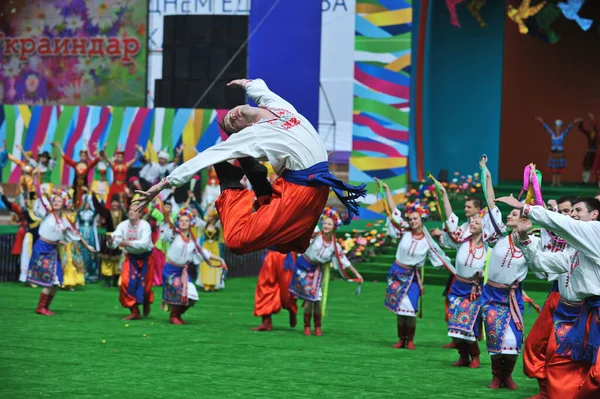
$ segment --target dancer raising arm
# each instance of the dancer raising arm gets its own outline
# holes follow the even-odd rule
[[[507,217],[506,226],[502,221],[502,216],[495,202],[495,195],[490,173],[486,166],[487,158],[484,154],[481,159],[480,164],[482,168],[482,183],[489,209],[483,220],[483,240],[494,246],[491,254],[489,266],[489,278],[483,289],[481,301],[483,308],[483,317],[486,336],[487,349],[491,357],[493,379],[488,388],[497,389],[503,386],[509,389],[517,389],[518,387],[512,378],[512,373],[516,364],[521,348],[523,339],[523,316],[524,308],[522,283],[526,278],[528,270],[527,262],[522,253],[515,244],[518,239],[516,235],[516,229],[520,219],[520,212],[513,210]],[[538,237],[530,236],[531,241],[538,241]],[[513,229],[508,233],[507,228]]]
[[[452,274],[456,273],[450,260],[432,238],[423,225],[423,219],[427,217],[427,210],[418,206],[410,208],[406,211],[407,222],[402,219],[402,214],[397,208],[388,185],[380,180],[376,179],[384,188],[386,192],[386,201],[391,213],[388,222],[388,234],[395,238],[400,238],[395,260],[388,273],[385,306],[391,311],[397,315],[397,329],[399,341],[395,344],[393,348],[406,348],[410,350],[415,350],[414,339],[416,327],[416,316],[419,311],[418,304],[420,296],[424,293],[419,269],[423,267],[427,256],[434,267],[446,267]]]
[[[358,199],[366,195],[365,185],[352,186],[339,180],[329,172],[326,149],[321,138],[309,121],[297,112],[293,106],[271,91],[262,79],[252,80],[241,79],[232,81],[229,85],[245,88],[247,95],[261,107],[242,105],[229,111],[222,121],[222,127],[231,137],[202,152],[177,168],[167,177],[147,191],[140,191],[138,209],[142,209],[161,191],[173,186],[180,186],[188,181],[200,170],[214,165],[221,187],[221,193],[216,204],[223,226],[225,243],[233,253],[242,254],[274,246],[279,251],[283,253],[294,251],[304,253],[308,247],[315,227],[326,204],[331,187],[347,208],[346,224],[358,213]],[[268,203],[260,207],[256,212],[252,212],[255,194],[240,183],[245,172],[257,197],[268,196]],[[267,170],[258,160],[268,160],[280,177],[274,183],[272,187],[266,178]],[[243,170],[225,162],[238,158]]]
[[[459,236],[453,230],[449,231],[453,239],[447,242],[453,247],[457,248],[456,263],[456,275],[448,293],[449,305],[448,336],[453,339],[460,355],[459,360],[452,365],[457,367],[466,366],[472,368],[480,368],[480,350],[477,341],[481,333],[479,326],[480,320],[479,315],[481,307],[481,296],[483,281],[483,271],[486,260],[486,250],[483,240],[481,214],[471,215],[468,230],[463,229]],[[456,221],[446,189],[438,182],[434,180],[441,189],[443,205],[447,215],[452,215]]]

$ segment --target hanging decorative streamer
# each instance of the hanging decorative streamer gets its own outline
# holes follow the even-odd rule
[[[446,5],[450,14],[450,24],[460,28],[461,26],[456,10],[456,6],[461,3],[465,1],[466,0],[446,0]]]
[[[562,2],[557,3],[557,6],[565,17],[578,23],[582,30],[586,31],[589,30],[593,23],[593,20],[580,17],[579,13],[585,1],[586,0],[568,0],[568,3]]]
[[[482,28],[488,26],[481,16],[480,13],[481,8],[486,4],[486,0],[471,0],[467,7],[471,14]]]
[[[540,12],[546,4],[546,0],[534,6],[530,6],[531,0],[522,0],[522,2],[518,8],[515,8],[511,5],[508,6],[507,14],[510,19],[517,24],[519,28],[519,32],[522,34],[527,34],[529,31],[524,21]]]
[[[535,21],[537,25],[537,32],[534,32],[533,36],[537,37],[552,44],[556,43],[560,40],[560,36],[556,32],[552,30],[552,24],[561,16],[561,12],[555,4],[556,3],[548,3],[535,17]]]

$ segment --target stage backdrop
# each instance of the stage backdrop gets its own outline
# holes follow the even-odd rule
[[[410,1],[398,0],[380,0],[376,2],[368,0],[356,0],[356,36],[355,40],[353,149],[350,161],[350,180],[354,183],[366,183],[370,193],[366,202],[371,206],[361,212],[361,218],[368,219],[380,217],[379,213],[383,209],[381,201],[376,202],[374,177],[385,180],[396,195],[403,193],[406,188],[410,100],[411,34],[412,10]]]
[[[79,159],[79,151],[85,148],[86,143],[93,143],[90,150],[94,152],[97,144],[102,148],[106,143],[108,156],[112,154],[119,144],[125,151],[125,159],[130,161],[136,154],[135,145],[140,144],[156,162],[156,151],[166,149],[173,157],[173,149],[183,143],[187,148],[184,154],[184,161],[196,155],[191,148],[201,151],[222,140],[221,133],[216,121],[225,114],[225,110],[182,109],[88,106],[47,106],[5,105],[0,107],[0,142],[5,141],[7,150],[17,158],[21,159],[21,152],[15,145],[20,143],[25,151],[31,151],[31,155],[36,157],[40,149],[51,152],[50,142],[60,142],[65,154],[76,160]],[[74,173],[72,169],[60,161],[54,171],[52,183],[66,185],[71,183]],[[11,163],[2,172],[2,181],[17,183],[21,172],[15,164]]]
[[[336,162],[347,163],[352,146],[352,125],[353,103],[355,0],[309,0],[320,2],[322,15],[321,27],[320,84],[318,118],[318,129],[325,141],[329,151],[335,151],[331,158]],[[154,80],[162,78],[162,54],[164,17],[170,15],[249,15],[251,4],[250,0],[200,0],[196,1],[184,0],[149,0],[149,60],[147,84],[147,107],[154,107]],[[276,7],[282,7],[286,4],[282,1]],[[281,73],[292,74],[292,70]],[[250,52],[249,59],[254,56]],[[268,76],[263,76],[268,82]]]
[[[36,0],[5,0],[0,5],[0,104],[60,104],[81,105],[86,104],[124,106],[143,106],[145,102],[146,56],[148,0]]]

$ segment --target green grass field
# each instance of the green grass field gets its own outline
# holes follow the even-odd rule
[[[46,317],[33,314],[40,291],[14,283],[0,284],[1,349],[0,354],[0,398],[97,398],[283,397],[356,398],[462,398],[466,395],[477,398],[525,398],[536,393],[537,383],[523,376],[520,362],[515,371],[515,380],[520,386],[519,391],[491,390],[486,387],[491,377],[489,356],[482,355],[482,369],[453,368],[449,365],[458,358],[455,351],[439,348],[448,341],[443,315],[442,285],[425,285],[424,318],[417,323],[416,352],[391,348],[396,341],[395,316],[383,307],[384,284],[371,282],[364,285],[361,296],[354,296],[354,285],[340,280],[331,282],[327,317],[323,321],[324,337],[303,337],[301,323],[293,330],[287,324],[287,312],[274,317],[275,330],[270,333],[253,332],[249,329],[259,324],[259,319],[252,316],[255,278],[230,279],[224,291],[212,294],[200,293],[200,302],[184,316],[190,324],[183,326],[170,325],[166,313],[155,304],[149,319],[127,322],[121,320],[128,312],[119,306],[117,289],[88,284],[75,292],[59,292],[52,306],[56,317]],[[533,323],[535,313],[531,310],[525,314],[527,329]],[[529,292],[536,302],[542,303],[546,293]],[[154,292],[160,299],[160,288]]]

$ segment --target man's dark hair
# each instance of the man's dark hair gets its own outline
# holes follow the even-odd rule
[[[562,196],[564,197],[560,197],[557,201],[558,206],[559,205],[566,202],[570,202],[572,206],[573,204],[574,206],[576,199],[577,201],[577,197],[573,196]]]
[[[473,206],[476,208],[481,209],[483,209],[483,205],[482,201],[479,197],[471,196],[466,196],[465,198],[465,202],[469,201],[473,202]]]
[[[594,211],[595,210],[599,212],[600,214],[600,201],[593,197],[579,197],[574,200],[573,205],[577,204],[578,203],[584,203],[587,209],[590,213]]]

